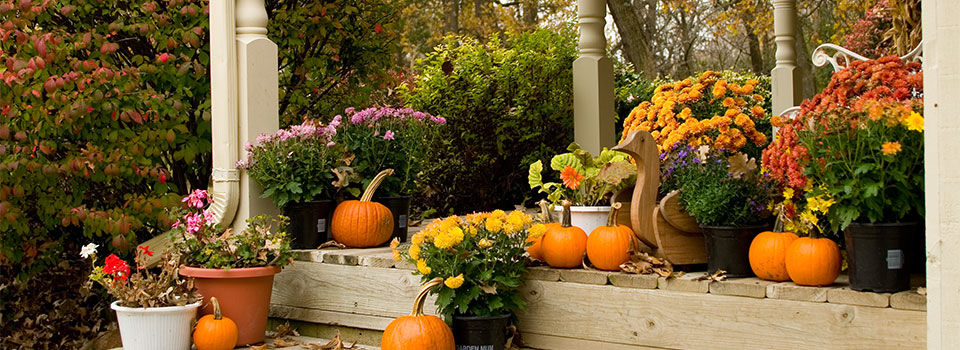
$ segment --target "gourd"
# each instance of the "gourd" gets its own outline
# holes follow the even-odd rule
[[[238,327],[234,321],[229,318],[222,316],[221,310],[216,297],[211,297],[209,301],[213,304],[214,310],[213,314],[204,315],[197,322],[193,334],[193,342],[198,350],[225,350],[232,349],[237,345],[238,335]]]
[[[592,231],[588,237],[586,247],[587,256],[594,267],[601,270],[614,271],[620,270],[620,265],[629,259],[629,252],[633,242],[633,231],[626,226],[617,224],[617,213],[621,207],[621,203],[614,203],[611,207],[608,217],[607,225],[598,227]]]
[[[806,286],[823,286],[832,284],[840,273],[841,267],[841,257],[839,249],[835,242],[827,238],[802,237],[795,240],[789,245],[785,253],[785,263],[788,274],[795,284]]]
[[[748,255],[751,268],[755,275],[759,278],[766,280],[782,282],[790,280],[790,276],[787,272],[785,258],[787,247],[799,238],[796,234],[789,232],[779,232],[767,231],[761,233],[755,237],[750,246]]]
[[[553,225],[547,228],[541,242],[541,247],[544,260],[549,266],[557,268],[570,268],[580,266],[586,249],[587,241],[587,234],[579,227],[571,226],[570,211],[570,201],[564,201],[563,204],[562,220],[560,225]]]
[[[350,200],[340,203],[333,212],[331,226],[331,234],[335,240],[349,247],[361,248],[378,246],[388,241],[392,234],[394,227],[392,214],[388,208],[382,204],[371,201],[375,191],[385,178],[393,173],[393,169],[387,169],[382,171],[372,180],[359,200]]]
[[[410,315],[397,318],[390,322],[383,333],[380,346],[381,350],[451,350],[455,348],[454,338],[451,329],[440,317],[423,314],[423,304],[430,289],[443,283],[443,278],[438,277],[426,283],[415,298],[413,310]]]
[[[535,239],[528,237],[526,241],[533,244],[526,248],[529,255],[532,259],[543,261],[541,242],[543,235]],[[548,203],[546,200],[542,200],[538,202],[541,210],[541,217],[540,221],[548,228],[554,225],[560,225],[560,223],[552,222],[552,218],[548,207]]]

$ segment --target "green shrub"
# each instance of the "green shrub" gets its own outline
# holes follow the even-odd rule
[[[485,44],[467,38],[447,37],[437,49],[415,65],[418,75],[411,85],[402,86],[400,94],[411,108],[446,118],[447,124],[430,144],[430,155],[419,181],[423,197],[420,205],[441,211],[461,213],[495,208],[511,207],[533,194],[526,181],[528,164],[562,153],[573,137],[572,112],[572,63],[576,56],[575,32],[570,28],[559,32],[544,30],[521,34],[507,34],[505,38],[495,36]]]

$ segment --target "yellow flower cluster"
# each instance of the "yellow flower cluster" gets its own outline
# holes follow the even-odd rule
[[[457,276],[449,277],[445,279],[444,284],[448,287],[452,289],[456,289],[463,285],[464,279],[464,277],[462,273]]]
[[[646,101],[637,106],[624,121],[623,141],[631,132],[638,130],[650,131],[657,143],[660,152],[668,151],[682,141],[694,147],[709,145],[715,148],[735,152],[750,142],[762,147],[767,141],[767,136],[756,130],[755,121],[766,116],[763,106],[764,96],[753,93],[759,82],[751,79],[741,86],[721,79],[719,73],[709,71],[704,73],[697,79],[691,78],[657,87],[650,101]],[[711,116],[693,116],[693,109],[703,110],[704,108],[725,109],[724,113]],[[705,96],[704,91],[708,89],[712,97]],[[717,102],[723,107],[715,106]]]
[[[819,222],[820,215],[826,215],[831,207],[835,204],[835,200],[827,194],[822,194],[816,196],[806,197],[805,205],[792,219],[789,215],[783,216],[784,222],[784,227],[787,231],[794,232],[798,234],[807,234],[815,228],[822,231]],[[779,210],[784,210],[789,207],[793,211],[798,210],[794,201],[795,193],[793,188],[787,187],[783,193],[784,200]],[[805,193],[812,191],[813,187],[812,183],[808,181],[802,191]],[[821,185],[819,190],[824,191],[825,187]],[[805,198],[801,194],[799,198]]]

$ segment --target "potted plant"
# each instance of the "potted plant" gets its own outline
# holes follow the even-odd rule
[[[237,164],[238,168],[246,170],[262,189],[262,197],[269,197],[292,221],[288,229],[292,236],[293,248],[313,249],[328,240],[330,229],[330,217],[336,204],[334,200],[336,189],[333,183],[336,178],[334,170],[339,165],[342,149],[332,139],[341,120],[335,118],[328,126],[315,121],[309,121],[280,130],[273,134],[258,136],[256,144],[249,143],[244,146],[248,156]]]
[[[772,212],[766,208],[775,192],[775,184],[760,174],[756,159],[739,152],[732,155],[705,145],[695,149],[688,145],[666,152],[663,162],[669,171],[665,176],[667,183],[679,189],[680,201],[683,207],[699,224],[705,236],[708,272],[713,273],[721,269],[730,277],[744,277],[753,275],[749,262],[749,247],[755,236],[772,228]]]
[[[373,107],[360,110],[353,108],[346,108],[336,140],[345,147],[345,153],[351,162],[340,169],[343,181],[338,185],[345,188],[348,195],[359,199],[363,188],[367,188],[371,180],[383,169],[394,169],[393,176],[384,180],[374,201],[384,204],[392,213],[394,220],[393,236],[405,241],[407,237],[407,229],[409,218],[410,196],[416,189],[415,181],[426,159],[427,149],[424,145],[424,140],[428,138],[434,127],[446,123],[446,119],[407,108]]]
[[[923,98],[921,65],[917,62],[905,62],[893,56],[876,60],[852,62],[849,67],[834,74],[827,88],[813,98],[802,103],[799,116],[791,121],[777,119],[776,123],[782,126],[774,143],[764,151],[764,167],[798,199],[785,207],[787,217],[813,220],[826,219],[829,224],[818,225],[827,233],[844,231],[851,289],[892,292],[909,289],[910,265],[922,265],[923,231],[919,224],[923,214]]]
[[[233,320],[239,327],[237,345],[243,345],[263,342],[274,275],[280,271],[281,267],[293,261],[289,238],[283,230],[288,219],[282,216],[273,217],[263,215],[248,219],[246,228],[240,232],[220,228],[213,220],[213,213],[207,207],[210,200],[205,190],[196,190],[184,199],[188,209],[177,208],[172,211],[175,217],[180,217],[170,232],[171,239],[183,265],[178,272],[190,278],[204,298],[203,314],[213,314],[213,305],[208,301],[212,297],[217,297],[223,315]]]
[[[525,248],[530,245],[528,238],[535,238],[543,235],[546,228],[543,224],[534,224],[532,217],[520,211],[508,213],[501,210],[491,212],[470,214],[463,218],[455,216],[436,220],[411,238],[410,242],[401,248],[398,239],[391,243],[395,259],[409,261],[417,266],[416,274],[421,275],[424,284],[436,278],[443,278],[443,285],[432,290],[438,295],[436,303],[440,313],[452,321],[453,334],[458,348],[504,349],[506,332],[514,313],[522,311],[526,305],[518,290],[522,283],[526,268]]]
[[[179,264],[168,256],[164,258],[159,273],[154,273],[145,267],[147,258],[155,253],[146,246],[139,246],[136,255],[136,268],[132,271],[127,262],[112,254],[106,257],[103,266],[97,266],[96,250],[98,246],[91,243],[82,248],[80,256],[92,259],[93,270],[89,279],[105,287],[110,295],[117,299],[111,304],[111,308],[116,311],[119,328],[124,349],[191,349],[191,333],[197,310],[201,304],[199,296],[189,281],[179,279],[177,272]]]
[[[529,166],[528,182],[531,188],[547,194],[547,198],[555,207],[558,212],[562,210],[558,205],[564,200],[568,200],[573,204],[570,208],[571,224],[589,233],[606,223],[610,208],[606,204],[612,195],[622,189],[631,187],[636,179],[636,167],[626,154],[604,148],[598,156],[593,156],[574,142],[567,148],[569,152],[557,155],[552,158],[550,164],[551,169],[558,171],[561,182],[542,182],[543,162],[538,160]]]

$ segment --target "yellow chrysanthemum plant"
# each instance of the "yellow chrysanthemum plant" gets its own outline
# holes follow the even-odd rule
[[[533,217],[521,211],[506,212],[501,210],[470,214],[464,217],[454,216],[435,220],[411,238],[409,243],[401,244],[395,239],[391,244],[395,260],[408,262],[416,266],[415,274],[420,275],[424,282],[439,277],[444,279],[443,287],[435,288],[437,309],[442,315],[497,316],[525,310],[525,303],[518,291],[526,271],[525,248],[535,239],[543,235],[546,229],[543,224],[535,223]]]
[[[650,132],[656,141],[661,155],[681,146],[688,146],[695,149],[705,145],[717,150],[724,150],[731,155],[743,150],[749,157],[759,157],[759,151],[768,143],[770,108],[769,78],[731,72],[721,72],[707,71],[698,76],[658,86],[655,90],[653,97],[634,108],[625,120],[621,142],[633,131],[642,130]]]

